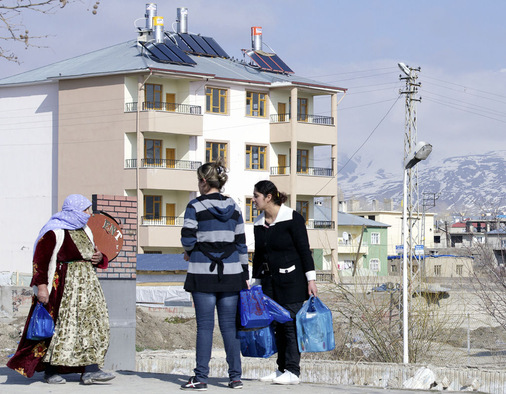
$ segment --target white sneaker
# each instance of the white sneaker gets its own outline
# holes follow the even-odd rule
[[[283,375],[283,373],[278,370],[276,370],[276,371],[264,377],[260,378],[260,381],[263,382],[271,382],[275,379]]]
[[[294,374],[289,371],[285,371],[282,375],[272,380],[272,383],[276,384],[289,385],[293,385],[298,384],[300,383],[300,379]]]

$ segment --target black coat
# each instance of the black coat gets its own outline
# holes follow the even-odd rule
[[[310,249],[307,232],[304,219],[300,214],[282,204],[276,218],[275,222],[266,227],[263,213],[256,218],[254,227],[255,243],[255,252],[253,262],[253,278],[261,278],[264,293],[279,303],[284,304],[302,302],[308,299],[308,285],[305,273],[309,271],[314,271],[314,263]]]

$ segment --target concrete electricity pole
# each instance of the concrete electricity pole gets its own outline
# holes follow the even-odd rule
[[[404,139],[404,165],[407,165],[407,159],[413,152],[413,150],[417,143],[417,120],[416,103],[422,101],[418,96],[418,89],[421,85],[417,80],[420,67],[416,68],[410,67],[402,63],[397,63],[404,75],[400,75],[400,80],[405,82],[405,89],[398,92],[405,95],[405,116]],[[408,225],[407,232],[408,252],[410,267],[412,261],[414,245],[419,245],[421,236],[420,231],[420,208],[418,184],[418,171],[417,166],[415,166],[407,171],[407,215]],[[412,230],[416,223],[418,227],[415,237]]]

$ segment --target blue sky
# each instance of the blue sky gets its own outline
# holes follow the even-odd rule
[[[166,29],[175,20],[177,7],[189,7],[189,31],[214,37],[231,56],[242,58],[240,48],[250,48],[250,26],[263,26],[263,40],[298,74],[349,89],[338,110],[339,153],[342,157],[354,155],[381,167],[400,173],[402,166],[404,123],[404,97],[397,99],[403,84],[399,79],[398,61],[421,69],[419,76],[421,101],[418,105],[418,139],[430,142],[435,147],[431,158],[442,158],[471,153],[485,153],[492,150],[506,150],[506,52],[504,45],[506,34],[506,1],[433,0],[413,1],[373,0],[258,0],[254,1],[220,0],[206,1],[188,0],[158,2],[158,15],[164,16]],[[42,66],[135,38],[134,20],[142,27],[146,1],[132,0],[101,0],[96,15],[90,14],[95,1],[82,0],[50,15],[26,13],[22,16],[32,35],[47,34],[48,38],[40,42],[45,48],[15,48],[23,64],[19,65],[0,60],[0,78]],[[327,107],[322,104],[318,109],[324,115]]]

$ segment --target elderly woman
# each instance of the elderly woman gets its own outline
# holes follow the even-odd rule
[[[63,203],[62,210],[51,217],[41,230],[34,246],[32,286],[35,294],[22,337],[16,352],[6,365],[27,377],[32,377],[35,371],[45,371],[44,381],[50,384],[62,384],[67,382],[60,374],[73,372],[82,373],[81,381],[84,385],[114,379],[114,375],[101,370],[109,344],[109,318],[105,299],[95,271],[96,267],[105,269],[108,265],[108,258],[97,249],[93,241],[93,235],[87,224],[91,211],[91,202],[82,195],[75,194],[67,197]],[[37,302],[43,303],[55,322],[54,335],[50,338],[39,340],[27,340],[26,333],[30,319]]]

